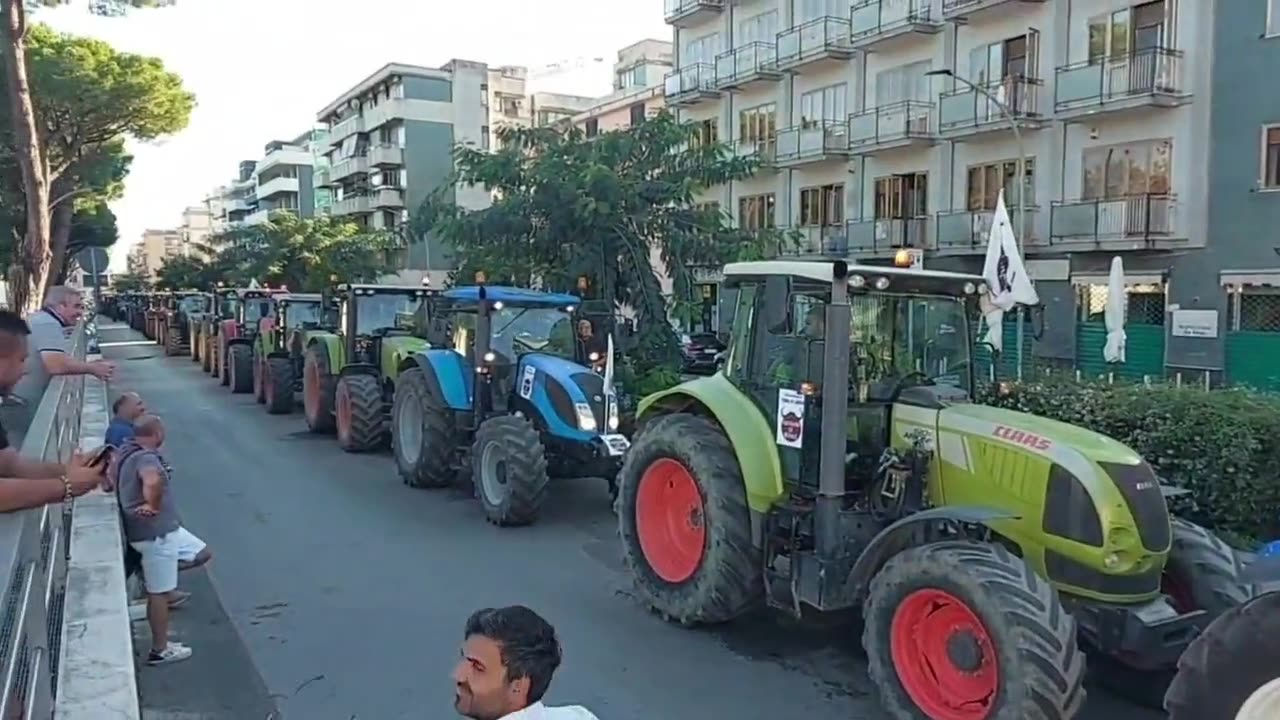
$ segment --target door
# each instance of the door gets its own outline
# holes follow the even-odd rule
[[[1129,90],[1134,93],[1151,93],[1157,89],[1157,83],[1167,63],[1166,57],[1160,50],[1165,47],[1165,6],[1163,0],[1152,2],[1134,7],[1132,16],[1133,36],[1131,45],[1133,54],[1130,63]]]

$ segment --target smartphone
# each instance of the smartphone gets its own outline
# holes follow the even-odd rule
[[[112,445],[104,445],[94,451],[88,462],[88,467],[94,467],[105,466],[110,460],[111,456],[115,449]]]

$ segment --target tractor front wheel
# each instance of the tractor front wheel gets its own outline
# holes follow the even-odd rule
[[[189,344],[190,350],[189,352],[192,362],[199,363],[201,358],[200,334],[195,330],[191,330],[189,336]]]
[[[1204,609],[1210,622],[1225,612],[1246,602],[1253,594],[1252,588],[1240,579],[1243,567],[1234,550],[1210,531],[1180,518],[1172,518],[1173,541],[1162,578],[1162,590],[1170,599],[1175,609],[1182,613]]]
[[[253,350],[252,367],[252,389],[256,402],[260,404],[264,404],[266,400],[265,386],[266,360],[258,351],[256,345]]]
[[[165,356],[176,356],[181,353],[182,345],[182,334],[179,328],[171,326],[166,329],[165,336]]]
[[[752,544],[751,523],[744,479],[731,443],[717,424],[706,418],[688,414],[674,414],[652,420],[628,452],[618,477],[617,508],[624,558],[633,575],[640,597],[666,619],[685,624],[727,622],[750,610],[764,596],[759,552]]]
[[[377,448],[381,443],[385,434],[384,413],[382,393],[377,377],[370,374],[347,374],[338,379],[335,391],[336,432],[339,445],[346,452],[366,452]]]
[[[1084,656],[1076,644],[1076,623],[1063,607],[1055,590],[1002,545],[947,541],[911,548],[891,558],[873,579],[864,609],[864,642],[872,685],[880,689],[882,704],[891,717],[936,720],[1058,720],[1075,717],[1084,703]]]
[[[213,351],[211,339],[207,336],[202,336],[201,345],[201,367],[204,372],[212,374],[213,370]]]
[[[549,482],[545,450],[537,429],[525,418],[514,416],[497,416],[484,421],[476,433],[472,451],[473,479],[476,493],[490,522],[502,526],[528,525],[535,521],[544,502]]]
[[[251,348],[243,343],[231,346],[228,350],[226,366],[223,385],[229,385],[232,393],[239,394],[252,392],[253,357]]]
[[[294,403],[294,382],[292,362],[288,358],[278,357],[267,358],[266,366],[263,372],[263,380],[266,409],[269,414],[288,414],[293,411]]]
[[[331,373],[328,353],[322,345],[316,345],[308,348],[305,356],[303,372],[303,394],[304,416],[308,427],[312,432],[319,433],[328,432],[334,429],[334,418],[333,411],[335,379]]]
[[[423,371],[419,366],[402,371],[396,386],[392,411],[392,448],[398,469],[404,483],[410,487],[426,488],[447,487],[456,475],[455,454],[459,445],[459,437],[451,412],[429,388]]]
[[[1179,660],[1178,670],[1163,702],[1169,720],[1230,720],[1238,717],[1242,708],[1260,688],[1280,677],[1280,592],[1270,592],[1258,596],[1244,604],[1222,614],[1195,639]],[[1260,714],[1255,717],[1275,717]]]

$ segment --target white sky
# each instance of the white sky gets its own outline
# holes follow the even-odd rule
[[[177,226],[184,207],[201,202],[211,189],[233,178],[240,160],[260,159],[268,141],[295,138],[314,124],[316,113],[330,101],[381,66],[391,61],[437,67],[454,58],[537,68],[582,57],[603,58],[606,62],[534,83],[534,89],[595,96],[611,90],[611,69],[618,49],[645,38],[671,39],[670,28],[663,23],[660,0],[179,0],[177,8],[138,11],[123,19],[92,17],[79,0],[73,6],[39,12],[38,18],[59,30],[102,39],[125,51],[157,56],[196,94],[198,105],[185,132],[159,143],[133,146],[135,158],[124,198],[115,204],[122,238],[113,251],[113,268],[123,269],[126,252],[146,228]]]

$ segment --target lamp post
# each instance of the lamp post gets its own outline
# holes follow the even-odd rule
[[[1026,229],[1025,180],[1025,147],[1018,121],[1011,108],[1005,103],[997,98],[988,90],[955,73],[949,69],[939,69],[925,73],[926,76],[935,76],[950,77],[984,98],[998,109],[1006,121],[1014,136],[1018,155],[1016,160],[1018,233],[1015,237],[1017,249],[1022,253],[1022,237]],[[1018,360],[1016,371],[1018,381],[1023,379],[1023,351],[1024,342],[1023,311],[1019,306],[1017,316],[1018,323],[1016,333]]]

